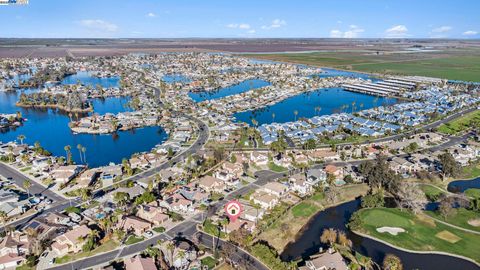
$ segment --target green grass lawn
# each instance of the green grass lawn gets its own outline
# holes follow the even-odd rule
[[[208,256],[210,257],[206,257],[202,259],[201,260],[201,265],[203,266],[207,266],[209,270],[214,268],[216,264],[216,260],[212,257]]]
[[[309,203],[305,202],[301,202],[293,207],[292,209],[292,213],[294,217],[308,217],[314,213],[316,213],[319,209],[318,207]]]
[[[478,219],[480,219],[480,213],[462,208],[458,208],[460,209],[457,209],[454,215],[450,216],[445,219],[436,212],[430,211],[426,211],[427,214],[438,219],[457,226],[471,230],[478,231],[480,232],[480,227],[476,227],[469,224],[468,223],[469,220]]]
[[[280,166],[277,165],[272,162],[269,162],[268,164],[268,168],[273,171],[276,172],[283,172],[287,171],[287,168]]]
[[[480,124],[480,110],[475,110],[477,111],[472,112],[454,120],[442,125],[438,128],[438,132],[439,131],[446,134],[453,135],[459,133],[475,126],[479,126]]]
[[[140,242],[144,240],[144,237],[140,237],[134,236],[133,235],[129,237],[128,238],[125,242],[125,245],[130,245]]]
[[[119,246],[117,242],[113,240],[109,240],[95,249],[89,252],[82,252],[75,254],[70,255],[66,255],[62,257],[56,258],[55,261],[56,264],[61,264],[87,257],[93,256],[100,253],[109,251],[113,250]]]
[[[397,246],[412,250],[427,251],[441,251],[460,255],[468,257],[480,262],[480,258],[478,252],[480,245],[480,235],[475,234],[462,231],[434,221],[427,216],[419,217],[407,211],[402,211],[398,209],[378,208],[372,209],[363,209],[358,212],[362,223],[360,231],[368,234]],[[400,227],[407,231],[394,236],[388,233],[381,233],[376,231],[376,229],[383,226]]]
[[[165,232],[166,229],[163,227],[156,227],[152,229],[154,230],[152,231],[158,232],[156,233],[161,233]]]
[[[429,185],[420,185],[421,190],[425,193],[425,195],[428,199],[428,200],[433,202],[438,200],[442,194],[444,194],[445,193],[437,188],[436,188]]]
[[[470,197],[476,198],[480,198],[480,189],[476,188],[472,188],[465,190],[464,194]]]
[[[462,168],[462,178],[469,179],[471,179],[476,178],[480,176],[480,164],[476,163],[477,164],[470,165]]]

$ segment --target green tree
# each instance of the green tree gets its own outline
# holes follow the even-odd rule
[[[32,184],[31,180],[27,179],[25,181],[24,179],[23,186],[26,190],[28,194],[28,197],[30,197],[30,189],[32,185]]]
[[[457,176],[460,171],[460,166],[455,160],[451,153],[447,152],[444,153],[438,156],[440,164],[441,164],[441,169],[442,179],[446,179],[448,177],[453,177]]]
[[[386,270],[403,270],[403,266],[401,261],[400,258],[392,254],[387,254],[384,259],[383,262],[383,269]]]

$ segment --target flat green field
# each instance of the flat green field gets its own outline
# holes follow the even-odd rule
[[[319,207],[310,203],[306,202],[302,202],[292,208],[292,213],[294,217],[308,217],[315,213],[319,210]]]
[[[462,50],[423,53],[395,53],[381,54],[377,55],[372,52],[318,52],[296,53],[254,54],[245,56],[254,58],[305,64],[322,67],[330,67],[372,73],[403,75],[417,75],[442,78],[453,80],[471,81],[480,82],[480,51],[475,49]]]
[[[439,131],[446,134],[453,135],[461,132],[473,127],[478,126],[480,125],[480,110],[475,110],[477,111],[472,112],[454,120],[442,125],[438,128],[438,132]]]
[[[471,230],[478,231],[480,232],[480,213],[462,208],[458,208],[460,209],[457,209],[454,215],[450,216],[445,219],[442,217],[436,212],[430,211],[426,211],[427,214],[438,219],[457,226]],[[474,220],[479,220],[479,226],[474,226],[468,223]]]
[[[361,232],[368,234],[397,246],[412,250],[425,251],[441,251],[460,255],[468,257],[480,262],[480,258],[477,253],[480,248],[480,235],[462,231],[434,221],[427,216],[417,216],[407,211],[402,211],[398,209],[375,208],[373,209],[363,209],[359,211],[361,222],[362,220]],[[385,232],[380,234],[376,229],[384,226],[404,228],[405,232],[395,235]]]

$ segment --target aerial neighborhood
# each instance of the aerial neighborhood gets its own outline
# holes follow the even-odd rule
[[[354,72],[352,66],[337,69],[325,68],[272,55],[241,54],[183,48],[177,51],[157,52],[145,45],[144,52],[89,55],[0,57],[0,269],[270,269],[274,270],[365,269],[403,269],[389,267],[400,262],[417,269],[401,251],[413,253],[431,252],[460,260],[471,269],[479,265],[480,199],[478,181],[480,174],[480,84],[432,76],[397,74],[386,72]],[[366,239],[391,246],[379,257],[365,247]],[[396,48],[409,55],[418,45]],[[238,212],[231,212],[227,206],[236,203]],[[284,23],[278,22],[269,28],[280,27]]]

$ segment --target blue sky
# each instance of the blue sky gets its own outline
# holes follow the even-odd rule
[[[53,38],[106,37],[125,37],[160,38],[183,37],[313,37],[372,38],[395,37],[424,38],[480,38],[480,1],[472,0],[326,0],[176,0],[167,1],[157,0],[30,0],[28,5],[20,6],[0,6],[0,37]]]

